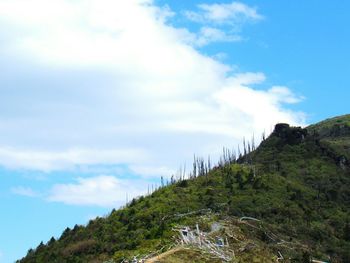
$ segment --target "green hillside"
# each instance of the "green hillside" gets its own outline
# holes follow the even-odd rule
[[[72,229],[66,229],[58,240],[52,239],[46,244],[41,243],[36,249],[29,249],[27,256],[17,262],[21,263],[60,262],[121,262],[125,259],[159,254],[175,248],[175,252],[164,256],[157,262],[222,262],[221,258],[204,252],[194,246],[180,246],[179,241],[179,233],[176,229],[187,226],[195,230],[197,223],[200,230],[207,234],[207,238],[226,237],[228,245],[221,253],[230,253],[231,262],[276,262],[277,257],[284,257],[278,262],[309,262],[313,258],[329,262],[350,262],[350,115],[327,120],[304,129],[283,124],[278,124],[273,132],[257,149],[251,144],[247,144],[243,153],[236,158],[232,153],[225,151],[219,164],[214,167],[202,160],[195,161],[191,179],[186,180],[180,177],[148,196],[135,199],[125,208],[112,211],[108,216],[92,220],[85,226],[76,226]],[[212,230],[215,225],[221,226],[216,230]],[[244,220],[246,216],[254,219]]]
[[[350,115],[343,115],[345,116],[336,117],[319,123],[315,125],[310,126],[309,129],[312,133],[314,133],[325,147],[336,153],[337,157],[343,158],[342,156],[346,157],[346,160],[350,160]]]

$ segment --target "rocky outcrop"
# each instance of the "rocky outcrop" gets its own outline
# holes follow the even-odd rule
[[[289,124],[281,123],[280,123],[276,125],[272,135],[282,139],[283,142],[287,144],[293,145],[301,143],[306,137],[308,133],[308,131],[307,130],[300,127],[292,127],[291,128]]]

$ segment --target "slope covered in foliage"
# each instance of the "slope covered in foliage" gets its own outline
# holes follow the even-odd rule
[[[151,251],[160,251],[174,244],[174,227],[183,225],[192,226],[199,222],[202,229],[210,227],[201,218],[202,211],[210,211],[216,221],[230,221],[243,216],[250,216],[261,220],[267,228],[291,243],[303,244],[297,249],[276,249],[278,241],[269,239],[264,231],[253,232],[242,226],[240,231],[261,247],[254,250],[238,253],[236,262],[252,262],[260,251],[267,251],[261,254],[265,262],[275,262],[274,256],[279,250],[284,253],[285,262],[306,262],[310,256],[333,262],[350,262],[350,167],[349,163],[350,125],[350,116],[341,116],[304,129],[279,123],[272,134],[256,149],[249,146],[244,155],[236,159],[230,154],[225,154],[222,162],[213,168],[200,161],[196,163],[190,180],[179,179],[147,196],[133,200],[126,208],[112,211],[107,217],[92,220],[85,226],[77,226],[72,229],[66,229],[58,240],[52,239],[45,244],[41,243],[36,249],[28,251],[27,256],[17,262],[21,263],[60,262],[104,262],[110,260],[120,262],[125,258],[130,258],[134,255],[147,254]],[[168,262],[186,262],[172,259]]]
[[[346,162],[350,159],[350,115],[343,115],[345,116],[336,117],[319,123],[315,125],[310,126],[309,129],[320,141],[326,148],[330,148],[331,151],[335,153],[338,158],[340,158],[339,161]],[[346,164],[349,165],[349,163]]]

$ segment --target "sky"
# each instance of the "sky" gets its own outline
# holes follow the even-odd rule
[[[0,263],[12,262],[24,256],[29,248],[35,248],[41,241],[46,242],[53,236],[57,238],[66,227],[83,224],[96,217],[106,215],[113,209],[124,205],[127,199],[146,193],[148,188],[160,183],[160,177],[168,178],[177,172],[180,166],[190,166],[194,154],[216,160],[223,147],[236,148],[243,138],[256,138],[257,143],[263,132],[269,133],[278,121],[303,126],[334,116],[348,113],[350,62],[350,19],[348,12],[350,5],[347,1],[268,1],[149,0],[0,0],[0,212]]]

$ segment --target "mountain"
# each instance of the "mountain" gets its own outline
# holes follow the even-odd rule
[[[328,262],[350,262],[350,114],[323,121],[305,128],[291,127],[287,124],[277,124],[271,135],[256,148],[253,143],[244,142],[244,152],[236,157],[232,152],[225,150],[219,164],[213,167],[202,159],[196,159],[189,180],[182,175],[149,195],[132,200],[126,207],[111,212],[108,216],[89,221],[86,226],[76,226],[72,229],[67,228],[57,240],[53,238],[45,244],[41,243],[36,249],[30,249],[25,257],[16,262],[20,263],[61,262],[121,262],[134,257],[143,258],[148,262],[274,262],[307,262],[317,260]]]

